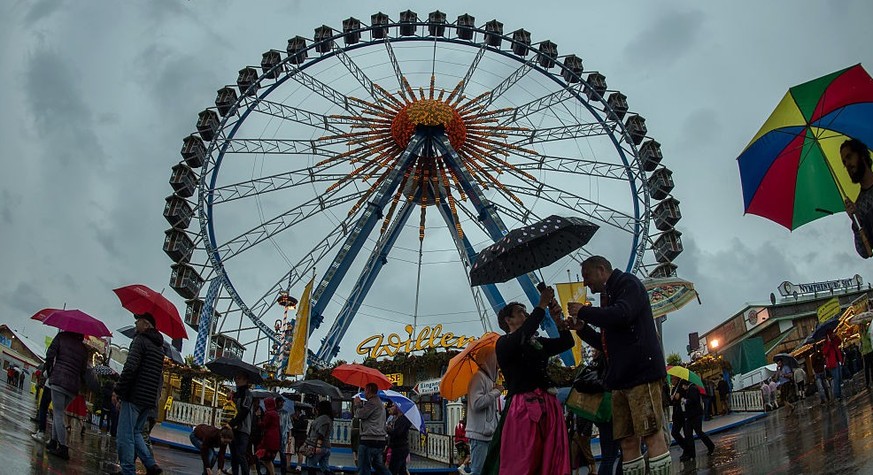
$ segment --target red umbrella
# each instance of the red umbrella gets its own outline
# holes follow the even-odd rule
[[[150,313],[154,318],[156,323],[156,329],[172,338],[188,338],[187,332],[177,309],[174,304],[161,294],[140,283],[119,288],[113,290],[121,301],[122,307],[136,314]]]
[[[39,311],[32,316],[31,319],[36,320],[42,322],[50,315],[55,312],[61,311],[63,309],[46,308]]]
[[[369,383],[375,383],[379,389],[388,389],[394,384],[382,373],[376,369],[357,364],[344,364],[338,366],[331,371],[332,376],[345,383],[353,386],[362,387]]]
[[[44,318],[43,324],[55,327],[61,330],[99,337],[110,336],[112,335],[104,323],[89,315],[79,310],[63,310],[54,312]]]

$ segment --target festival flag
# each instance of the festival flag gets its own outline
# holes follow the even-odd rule
[[[570,316],[568,309],[568,303],[571,302],[587,303],[587,290],[583,282],[571,282],[569,283],[559,283],[555,284],[558,299],[561,303],[566,316]],[[576,367],[583,361],[582,352],[582,341],[575,332],[572,332],[575,343],[572,351]],[[571,316],[575,319],[575,314]]]
[[[307,344],[309,329],[311,301],[311,293],[314,282],[314,276],[306,286],[297,308],[297,315],[293,338],[286,369],[286,375],[303,375],[305,372],[305,362],[307,354]]]

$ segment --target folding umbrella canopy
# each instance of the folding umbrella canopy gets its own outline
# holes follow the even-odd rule
[[[300,393],[311,394],[340,398],[342,397],[341,391],[336,387],[320,380],[303,380],[291,384],[289,388],[293,389]]]
[[[403,415],[410,420],[412,426],[422,434],[426,434],[426,427],[422,416],[416,404],[411,400],[400,393],[392,390],[379,390],[377,393],[381,400],[393,402],[400,410]],[[361,400],[366,400],[363,393],[359,393],[358,396]]]
[[[211,371],[225,378],[232,379],[239,373],[244,373],[249,377],[249,381],[256,384],[263,383],[263,379],[261,375],[260,369],[253,365],[236,358],[222,356],[212,361],[206,363],[206,367]]]
[[[807,340],[808,343],[816,342],[825,338],[828,332],[835,330],[840,323],[839,316],[830,319],[818,325],[810,336]]]
[[[99,376],[118,376],[118,373],[113,369],[106,365],[98,365],[93,367],[94,373]]]
[[[61,330],[99,337],[110,336],[112,335],[104,323],[89,315],[79,310],[64,310],[54,312],[43,319],[43,324],[55,327]]]
[[[599,227],[583,219],[574,217],[562,217],[553,215],[537,223],[510,231],[504,238],[480,251],[470,272],[471,286],[503,282],[535,270],[548,266],[588,243]]]
[[[703,388],[704,384],[701,377],[698,374],[691,371],[684,367],[680,366],[668,366],[667,371],[668,375],[674,376],[687,381],[698,386],[699,388]]]
[[[389,389],[394,384],[382,373],[376,369],[358,364],[344,364],[338,366],[332,370],[331,374],[339,380],[347,384],[361,388],[370,383],[375,383],[379,389]]]
[[[814,220],[844,210],[844,199],[856,200],[860,189],[859,185],[853,183],[841,161],[840,145],[849,138],[857,138],[871,147],[873,136],[873,81],[861,65],[856,65],[791,88],[737,160],[740,172],[746,213],[755,214],[771,220],[791,230]]]
[[[137,284],[118,288],[113,290],[121,302],[123,307],[135,314],[149,313],[154,317],[157,330],[172,338],[188,338],[187,332],[177,309],[174,304],[161,294],[144,285]]]
[[[461,353],[456,355],[449,361],[447,369],[440,382],[440,396],[447,400],[453,401],[467,394],[469,383],[475,373],[479,370],[478,355],[486,348],[494,348],[499,335],[493,331],[470,343]]]
[[[184,359],[179,351],[168,342],[164,340],[163,347],[165,356],[178,364],[184,364]],[[118,329],[119,333],[132,339],[136,336],[136,328],[132,324]]]
[[[49,308],[45,308],[40,310],[31,317],[31,319],[36,320],[42,322],[47,317],[53,313],[63,309]]]
[[[666,278],[651,278],[643,281],[645,287],[648,293],[654,319],[670,312],[675,311],[680,309],[695,299],[699,300],[699,296],[692,282],[674,277]]]
[[[796,368],[799,366],[798,362],[795,357],[789,354],[785,353],[781,353],[774,355],[774,361],[777,362],[780,360],[782,360],[784,364],[792,368]]]
[[[252,397],[256,399],[275,398],[280,397],[279,393],[273,391],[262,389],[253,389],[251,391]]]

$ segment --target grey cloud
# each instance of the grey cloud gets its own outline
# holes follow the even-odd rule
[[[11,308],[29,316],[34,313],[40,308],[45,307],[48,301],[44,296],[40,288],[28,282],[18,282],[14,289],[4,293],[4,299]]]
[[[32,24],[38,22],[50,16],[63,7],[65,2],[62,0],[40,0],[33,3],[24,18],[25,23]]]
[[[21,205],[22,199],[20,195],[14,194],[7,190],[3,190],[0,199],[0,217],[5,225],[12,225],[14,220],[14,210]]]
[[[625,54],[633,65],[651,65],[657,63],[663,66],[670,65],[694,47],[695,42],[700,36],[705,18],[702,12],[695,10],[681,12],[661,10],[648,28],[644,28],[628,44],[625,49]],[[656,8],[661,8],[660,4]]]

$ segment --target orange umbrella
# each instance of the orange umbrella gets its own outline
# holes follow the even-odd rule
[[[460,353],[451,359],[446,372],[441,379],[440,384],[440,395],[445,399],[450,400],[455,400],[467,394],[469,384],[472,377],[479,369],[480,365],[477,361],[479,355],[483,349],[490,348],[494,348],[499,337],[499,334],[494,332],[488,332],[479,339],[472,342]]]
[[[370,383],[375,383],[381,390],[389,389],[393,384],[386,376],[377,369],[357,364],[342,364],[333,369],[331,373],[335,378],[344,383],[361,388]]]

